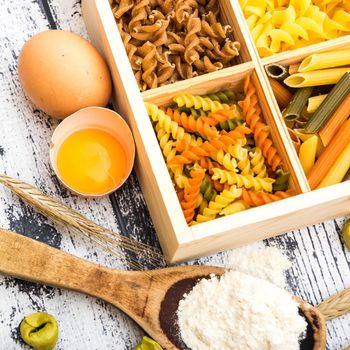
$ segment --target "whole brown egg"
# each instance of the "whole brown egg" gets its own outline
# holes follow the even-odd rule
[[[59,30],[50,30],[36,34],[27,41],[20,52],[18,66],[19,78],[25,92],[36,106],[51,116],[62,119],[82,108],[89,106],[106,106],[111,95],[112,85],[108,68],[104,60],[95,47],[81,36],[71,32]]]

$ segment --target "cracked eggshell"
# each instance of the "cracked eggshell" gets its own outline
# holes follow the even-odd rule
[[[95,47],[89,42],[78,35],[71,32],[59,30],[50,30],[36,34],[26,42],[21,51],[19,57],[18,68],[19,78],[25,92],[35,105],[48,114],[59,119],[63,119],[82,108],[90,106],[106,106],[111,95],[112,85],[109,71],[106,63]]]

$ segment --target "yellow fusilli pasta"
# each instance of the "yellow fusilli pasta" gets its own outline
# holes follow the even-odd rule
[[[236,199],[242,195],[242,190],[233,185],[229,190],[224,190],[221,194],[216,196],[214,200],[209,202],[208,207],[204,208],[202,214],[197,214],[196,220],[198,223],[208,221],[213,219],[226,207]]]
[[[212,152],[210,155],[212,159],[222,165],[228,170],[233,171],[235,172],[237,168],[237,162],[235,158],[231,157],[231,156],[229,153],[225,152],[221,149],[217,152]]]
[[[213,175],[211,179],[218,180],[222,183],[226,182],[230,185],[236,184],[239,187],[244,187],[248,189],[252,188],[256,191],[263,190],[268,192],[272,192],[272,184],[274,183],[274,179],[268,178],[264,178],[254,177],[250,175],[245,175],[237,174],[233,172],[222,169],[217,168],[213,168]]]
[[[266,177],[267,171],[265,164],[265,160],[259,147],[256,147],[254,151],[255,152],[249,152],[249,156],[251,157],[250,161],[252,168],[253,173],[258,177],[262,178]]]
[[[209,98],[187,94],[177,94],[173,99],[173,101],[179,106],[177,107],[181,107],[186,106],[184,107],[188,108],[194,107],[196,109],[202,109],[205,111],[217,112],[217,111],[230,108],[228,104],[223,104],[217,101],[214,101]]]
[[[233,214],[238,212],[243,211],[251,207],[243,200],[237,200],[230,204],[220,212],[220,215],[225,215],[225,216]]]

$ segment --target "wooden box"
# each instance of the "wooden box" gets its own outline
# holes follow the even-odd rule
[[[311,192],[292,143],[262,65],[273,62],[297,61],[313,52],[341,47],[349,43],[349,36],[310,46],[305,48],[283,53],[261,60],[258,55],[237,0],[221,0],[220,5],[225,15],[224,20],[232,26],[236,40],[241,41],[242,49],[238,65],[215,72],[140,93],[130,65],[108,0],[83,0],[83,14],[90,38],[106,59],[110,68],[114,84],[114,100],[117,111],[125,117],[132,129],[137,149],[136,172],[164,253],[169,262],[175,262],[216,252],[273,236],[304,226],[349,213],[350,203],[350,181]],[[298,194],[290,198],[189,227],[186,222],[169,175],[157,140],[143,102],[149,101],[160,105],[169,102],[176,93],[185,91],[195,94],[203,94],[241,85],[244,77],[252,73],[253,82],[257,87],[260,101],[264,116],[271,129],[272,136],[286,166],[291,172],[292,186]]]

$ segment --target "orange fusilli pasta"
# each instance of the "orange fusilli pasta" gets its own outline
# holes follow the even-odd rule
[[[267,125],[262,121],[261,116],[261,109],[259,105],[256,89],[251,82],[249,77],[245,81],[244,86],[245,98],[239,103],[242,109],[247,122],[253,133],[256,144],[262,151],[263,155],[266,159],[268,164],[275,170],[282,164],[282,160],[278,153],[277,149],[273,146],[273,142],[269,137],[269,132],[265,129],[267,129]]]
[[[178,110],[174,110],[170,108],[164,109],[165,113],[170,116],[172,120],[176,121],[179,125],[184,127],[186,131],[192,132],[196,132],[204,136],[211,138],[218,137],[218,132],[216,128],[200,118],[196,119],[191,115],[188,116],[185,112],[179,112]]]
[[[183,198],[179,200],[187,223],[190,224],[192,221],[195,214],[195,209],[198,203],[198,199],[200,192],[200,187],[205,174],[205,171],[198,166],[197,168],[193,169],[190,173],[191,177],[188,181],[188,186],[185,187],[183,193]]]
[[[274,193],[268,193],[261,191],[257,192],[249,191],[244,188],[243,187],[242,195],[242,199],[250,206],[259,206],[265,204],[271,203],[292,196],[294,193],[291,191],[278,191]]]

